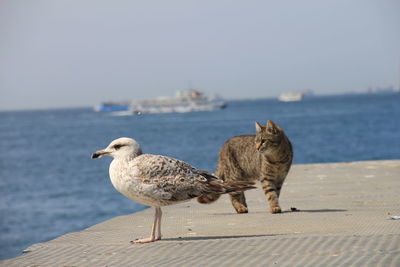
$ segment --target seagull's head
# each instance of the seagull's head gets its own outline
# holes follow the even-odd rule
[[[110,156],[114,158],[133,158],[142,154],[142,151],[140,146],[138,142],[137,143],[134,139],[123,137],[115,140],[110,143],[105,149],[94,152],[91,156],[94,160],[94,158],[99,158],[103,156]]]

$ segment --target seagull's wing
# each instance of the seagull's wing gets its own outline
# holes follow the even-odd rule
[[[163,196],[169,200],[174,201],[179,201],[191,199],[204,194],[213,193],[222,193],[225,191],[222,180],[205,171],[197,169],[182,161],[172,158],[164,156],[147,154],[144,154],[134,159],[133,163],[137,172],[136,177],[140,177],[145,184],[153,185],[156,190],[154,190],[155,194]]]

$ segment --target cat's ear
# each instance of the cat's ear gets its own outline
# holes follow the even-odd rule
[[[260,133],[262,130],[262,125],[260,123],[256,122],[255,123],[256,133]]]
[[[273,121],[269,120],[268,119],[266,126],[267,131],[273,134],[277,134],[279,132],[278,127]]]

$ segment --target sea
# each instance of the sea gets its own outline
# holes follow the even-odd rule
[[[69,232],[78,231],[111,218],[140,211],[148,207],[133,202],[116,192],[108,178],[108,167],[112,158],[91,159],[91,153],[105,147],[113,140],[119,137],[132,137],[140,143],[145,153],[165,155],[183,160],[198,168],[214,172],[220,147],[231,136],[255,133],[255,121],[265,124],[266,120],[272,120],[283,128],[294,146],[294,164],[361,161],[370,160],[400,159],[400,93],[386,94],[356,94],[306,97],[303,101],[286,103],[273,99],[229,101],[226,109],[204,112],[161,114],[148,114],[129,116],[114,116],[109,113],[95,112],[90,108],[0,112],[0,260],[20,255],[24,249],[35,243],[47,241]]]

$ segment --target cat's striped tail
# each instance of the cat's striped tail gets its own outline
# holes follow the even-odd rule
[[[207,195],[202,195],[198,197],[197,196],[197,201],[202,204],[210,204],[214,202],[219,199],[220,195],[221,194],[205,194]]]
[[[214,202],[219,199],[220,195],[222,194],[236,192],[240,192],[251,189],[255,189],[254,182],[246,182],[240,181],[242,182],[233,182],[220,184],[218,185],[223,187],[224,188],[220,192],[207,194],[197,197],[197,201],[202,204],[209,204]]]

